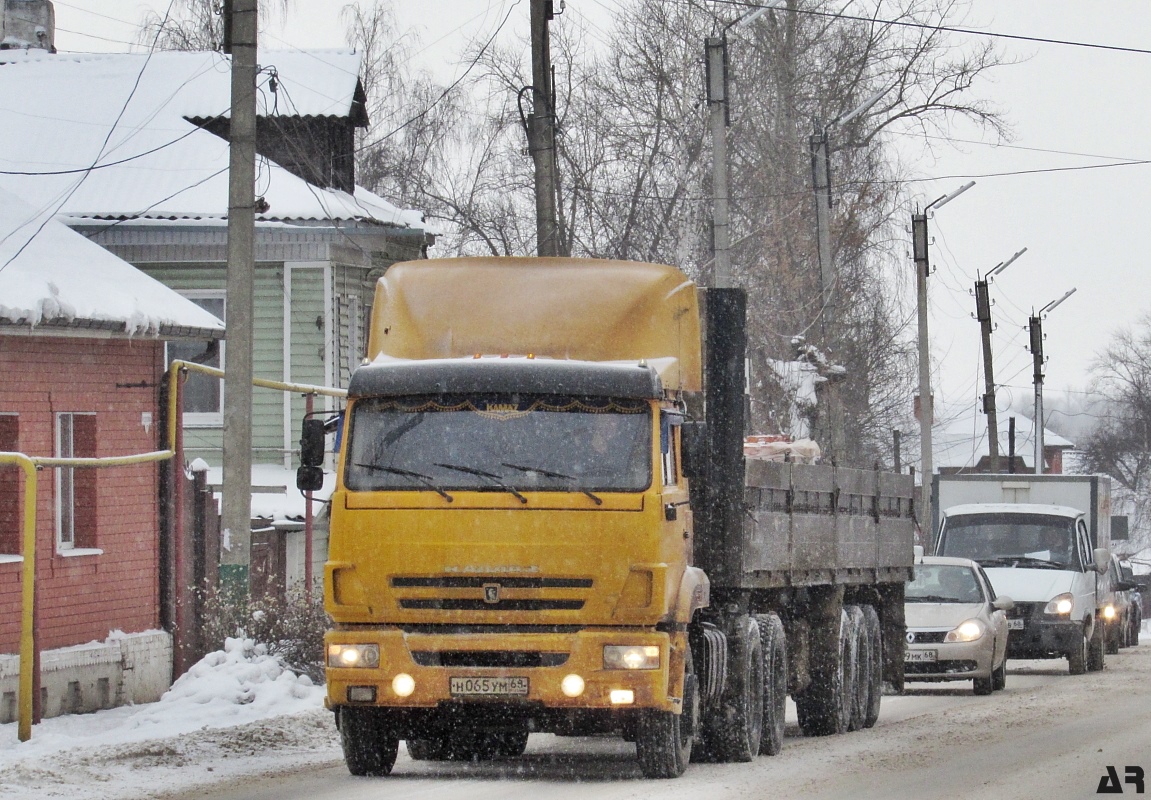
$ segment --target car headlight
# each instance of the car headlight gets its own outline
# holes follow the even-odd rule
[[[603,649],[603,669],[647,670],[658,669],[660,665],[660,647],[651,645],[635,645],[631,646],[615,645],[605,645]]]
[[[380,662],[379,646],[375,644],[330,644],[328,647],[327,662],[328,667],[343,668],[374,668],[379,666]]]
[[[1116,615],[1116,611],[1114,605],[1109,604],[1104,607],[1103,611],[1103,615],[1106,620],[1113,620]]]
[[[944,641],[949,643],[962,642],[969,642],[977,640],[984,634],[985,630],[984,624],[977,620],[972,619],[964,622],[951,631],[946,634]]]
[[[1051,614],[1067,615],[1071,613],[1074,603],[1074,595],[1068,592],[1060,594],[1055,597],[1048,603],[1044,609],[1044,613]]]

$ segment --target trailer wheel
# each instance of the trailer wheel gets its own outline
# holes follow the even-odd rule
[[[394,766],[398,752],[398,738],[387,731],[377,709],[340,707],[337,719],[345,761],[349,772],[356,776],[387,776]]]
[[[762,731],[759,751],[760,755],[776,755],[781,752],[783,744],[788,674],[785,630],[777,614],[771,613],[757,616],[763,659],[763,708]]]
[[[1104,669],[1105,633],[1103,621],[1097,619],[1090,642],[1088,647],[1086,668],[1088,672],[1101,671]]]
[[[847,731],[852,709],[854,693],[853,678],[855,671],[851,663],[851,623],[847,612],[841,609],[836,630],[823,641],[820,646],[813,646],[811,656],[811,684],[801,695],[795,698],[799,723],[805,735],[816,736],[839,734]]]
[[[759,754],[763,730],[764,691],[764,659],[759,626],[751,616],[739,617],[734,637],[729,637],[729,655],[727,681],[718,706],[705,717],[705,736],[710,754],[719,762],[749,762]]]
[[[871,666],[871,646],[862,609],[857,604],[844,607],[850,619],[851,630],[850,651],[850,663],[854,664],[855,673],[853,683],[854,690],[851,695],[851,711],[848,726],[848,731],[855,731],[862,728],[866,715]]]
[[[699,729],[700,709],[699,691],[689,647],[686,656],[682,713],[652,709],[640,709],[635,726],[635,738],[637,758],[642,774],[648,778],[676,778],[683,774],[691,758],[694,739]]]
[[[884,657],[882,629],[878,614],[873,606],[867,605],[862,607],[867,638],[870,642],[870,665],[867,683],[867,699],[863,727],[872,728],[879,718],[881,701],[883,690],[883,671]]]
[[[1084,674],[1087,670],[1087,666],[1089,645],[1089,641],[1085,630],[1082,632],[1076,645],[1066,653],[1070,675],[1079,675]]]

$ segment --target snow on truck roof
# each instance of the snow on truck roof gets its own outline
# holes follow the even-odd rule
[[[964,504],[952,506],[943,510],[944,516],[954,516],[967,514],[988,513],[1015,513],[1040,514],[1072,518],[1084,515],[1085,512],[1071,507],[1047,504],[1021,503],[980,503],[976,504]]]
[[[695,283],[675,267],[637,262],[565,258],[462,258],[413,261],[393,265],[377,283],[367,358],[415,360],[470,358],[476,356],[511,354],[547,359],[595,362],[642,362],[656,370],[665,390],[699,391],[702,385],[700,327]]]

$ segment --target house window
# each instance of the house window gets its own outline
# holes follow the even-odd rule
[[[190,371],[183,385],[184,424],[189,426],[220,427],[223,423],[223,379]],[[202,364],[219,369],[224,369],[224,342],[179,342],[173,341],[166,344],[166,361],[181,360]],[[188,291],[181,294],[220,319],[225,320],[226,305],[224,291]]]
[[[96,547],[97,508],[96,483],[98,470],[93,468],[57,467],[55,471],[56,481],[56,521],[57,549],[61,551]],[[56,458],[96,458],[96,414],[67,412],[56,414]]]
[[[0,555],[17,555],[21,552],[22,508],[20,493],[20,468],[14,465],[0,466]],[[19,452],[18,431],[19,416],[13,414],[0,414],[0,451],[11,452]]]

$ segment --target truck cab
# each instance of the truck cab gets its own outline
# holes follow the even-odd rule
[[[1111,558],[1106,549],[1092,549],[1085,513],[1071,507],[1039,504],[984,503],[953,506],[943,511],[937,551],[938,555],[969,558],[983,566],[997,593],[1010,596],[1016,603],[1009,615],[1008,657],[1015,658],[1040,658],[1067,657],[1071,674],[1102,669],[1104,639],[1103,592],[1099,577],[1106,572]]]

